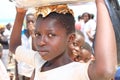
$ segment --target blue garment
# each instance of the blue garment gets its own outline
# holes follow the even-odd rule
[[[22,30],[21,34],[25,34],[27,30],[25,29],[23,30]]]
[[[120,67],[118,67],[115,75],[115,80],[120,80]]]

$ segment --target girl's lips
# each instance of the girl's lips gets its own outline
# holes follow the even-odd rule
[[[48,51],[39,51],[39,52],[40,55],[44,55],[48,53]]]

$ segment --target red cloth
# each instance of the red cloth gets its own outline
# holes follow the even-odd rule
[[[76,31],[77,30],[81,30],[81,26],[80,23],[76,23],[75,26]]]

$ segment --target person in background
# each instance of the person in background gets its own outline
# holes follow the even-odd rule
[[[9,45],[9,42],[12,29],[12,25],[13,24],[9,23],[5,25],[5,32],[4,30],[3,35],[7,38],[8,42]],[[9,51],[8,58],[8,63],[10,64],[12,62],[13,56]]]
[[[69,50],[68,51],[69,55],[73,61],[77,61],[78,63],[79,59],[79,55],[78,52],[82,51],[81,50],[81,45],[82,47],[85,41],[85,38],[83,33],[79,30],[76,30],[75,33],[75,37],[74,41],[69,44]]]
[[[42,7],[39,8],[40,12],[44,11],[45,10],[49,10],[48,14],[47,15],[43,13],[42,19],[39,15],[38,15],[35,26],[35,38],[36,50],[38,51],[31,50],[24,48],[21,44],[21,34],[22,26],[25,14],[26,14],[26,10],[23,8],[17,8],[17,12],[15,21],[13,29],[10,40],[10,51],[15,54],[17,60],[19,61],[23,61],[30,65],[32,65],[35,69],[35,75],[34,80],[84,80],[109,80],[114,77],[116,71],[117,61],[117,53],[115,36],[114,31],[110,17],[107,9],[105,4],[105,0],[96,0],[97,12],[97,27],[96,34],[95,55],[95,63],[91,62],[88,64],[77,62],[73,62],[70,58],[68,54],[68,47],[69,43],[74,41],[75,37],[75,22],[74,17],[72,14],[72,10],[67,7],[67,5],[58,5]],[[103,38],[106,37],[106,39]]]
[[[26,23],[26,28],[23,30],[21,35],[22,35],[21,41],[22,39],[22,45],[26,48],[32,50],[33,49],[32,36],[33,36],[35,27],[33,26],[29,26],[32,24],[34,24],[36,19],[35,18],[34,14],[32,13],[28,13],[26,16],[26,21],[25,19]],[[34,69],[33,67],[23,62],[17,62],[17,66],[18,70],[16,71],[18,71],[19,79],[22,80],[29,80],[31,76]],[[29,56],[29,53],[28,54]]]
[[[75,25],[75,29],[78,30],[80,30],[81,31],[83,27],[84,23],[83,17],[79,15],[78,17],[78,21],[76,21]]]
[[[6,70],[8,65],[8,61],[9,47],[8,38],[3,34],[5,30],[5,25],[0,25],[0,43],[2,44],[3,48],[3,54],[1,59],[1,61],[2,59],[4,66],[5,64]]]
[[[1,43],[0,46],[0,80],[10,80],[9,74],[8,73],[2,61],[1,62],[1,58],[3,54],[3,47]]]
[[[84,23],[82,31],[84,33],[85,37],[85,42],[89,43],[91,47],[93,44],[94,35],[96,31],[96,23],[92,18],[91,20],[91,16],[90,13],[86,12],[84,14],[83,12],[83,16],[82,14],[84,21],[85,25]]]
[[[94,61],[95,59],[93,55],[93,51],[91,46],[86,42],[85,43],[81,48],[81,52],[79,53],[80,59],[79,63],[80,62],[85,62],[86,63],[92,60]]]
[[[90,14],[90,17],[89,24],[90,22],[89,27],[91,23],[91,27],[93,24],[93,28],[92,26],[90,29],[88,29],[87,33],[89,40],[93,43],[95,37],[96,27],[96,21],[94,19],[94,14]],[[92,46],[93,46],[93,45],[92,44]]]
[[[9,23],[5,26],[5,30],[3,34],[3,35],[7,37],[8,41],[9,44],[10,35],[11,35],[12,24],[10,23]]]

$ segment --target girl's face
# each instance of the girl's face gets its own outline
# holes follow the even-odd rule
[[[89,19],[89,13],[88,15],[87,13],[83,15],[84,22],[86,23]]]
[[[81,47],[84,43],[84,37],[80,36],[82,35],[77,35],[75,39],[70,45],[70,48],[73,52],[73,50],[77,52],[78,53],[81,51]],[[78,55],[79,55],[80,54],[78,54]]]
[[[85,62],[85,63],[89,61],[91,58],[91,54],[88,50],[84,49],[81,49],[81,56],[80,54],[81,59],[80,62]]]
[[[66,33],[65,27],[64,29],[57,20],[49,18],[47,18],[45,19],[40,20],[40,22],[36,22],[35,37],[35,42],[37,46],[37,49],[39,53],[42,57],[44,59],[48,61],[54,59],[64,53],[65,53],[66,49],[67,49],[68,39],[69,39],[67,34]]]
[[[35,22],[35,17],[33,15],[29,15],[26,20],[26,28],[29,30],[31,30],[31,27],[29,26],[32,22],[33,25]],[[33,28],[34,28],[34,27],[33,26]]]
[[[71,58],[75,61],[79,61],[78,55],[79,56],[81,52],[81,47],[84,43],[84,37],[80,35],[77,35],[74,40],[73,42],[69,43],[69,45],[70,51],[69,49],[70,53],[69,53]],[[71,56],[71,54],[72,54],[72,55]]]

